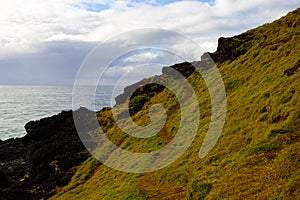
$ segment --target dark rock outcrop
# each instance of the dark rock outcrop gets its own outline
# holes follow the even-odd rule
[[[178,79],[181,77],[176,74],[172,72],[174,71],[171,68],[175,69],[178,72],[183,76],[187,78],[188,77],[195,71],[195,68],[192,63],[186,62],[183,63],[181,63],[173,65],[169,67],[165,67],[162,69],[162,73],[170,76],[174,78],[174,79]]]
[[[177,75],[179,74],[174,73],[174,69],[178,72],[183,76],[187,78],[188,77],[195,71],[195,68],[193,64],[188,62],[184,62],[167,67],[163,67],[162,72],[163,74],[159,76],[155,76],[149,79],[144,79],[132,85],[128,86],[124,88],[124,92],[115,98],[116,104],[119,105],[125,103],[127,100],[132,99],[137,96],[142,95],[149,97],[151,97],[161,92],[165,89],[165,86],[158,84],[154,83],[160,81],[165,82],[170,81],[166,79],[178,79],[182,76]]]
[[[118,105],[125,103],[128,99],[131,99],[139,95],[144,95],[150,97],[154,96],[154,95],[159,93],[163,91],[165,87],[161,85],[153,83],[148,79],[145,79],[135,84],[128,86],[124,88],[124,92],[115,98],[117,106]],[[159,76],[154,77],[157,78],[159,78]]]
[[[25,128],[28,134],[23,138],[11,139],[4,141],[0,141],[0,193],[0,200],[13,199],[39,199],[48,197],[56,186],[62,186],[67,184],[75,172],[77,166],[90,156],[83,145],[78,135],[74,124],[72,111],[64,111],[57,115],[37,121],[32,121],[26,124]],[[96,114],[83,108],[76,111],[78,116],[83,116],[86,121],[86,129],[88,129],[89,117],[94,117]]]
[[[247,32],[240,35],[228,38],[222,37],[218,39],[218,44],[217,51],[213,53],[210,53],[211,58],[212,56],[213,61],[217,63],[221,63],[226,61],[228,60],[232,61],[244,54],[249,50],[252,45],[250,44],[249,44],[253,39],[254,36],[250,33]]]

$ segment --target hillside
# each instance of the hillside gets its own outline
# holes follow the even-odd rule
[[[233,37],[219,39],[217,51],[210,54],[219,69],[225,85],[227,97],[227,109],[225,126],[215,148],[205,157],[200,159],[198,153],[208,128],[211,113],[210,98],[207,86],[199,73],[191,68],[189,63],[178,64],[171,67],[179,70],[191,84],[198,98],[200,110],[200,126],[194,141],[188,149],[177,161],[166,167],[156,171],[145,173],[125,173],[105,166],[91,156],[87,155],[75,134],[70,112],[39,121],[26,124],[28,135],[23,139],[0,142],[1,147],[15,145],[13,151],[23,156],[28,167],[20,180],[20,174],[7,174],[7,170],[14,164],[16,172],[23,167],[23,161],[15,165],[16,155],[0,167],[0,177],[8,181],[0,186],[0,194],[9,194],[9,188],[16,187],[16,195],[6,199],[15,199],[21,190],[24,198],[31,199],[33,194],[38,198],[53,196],[49,199],[108,199],[138,199],[287,199],[300,199],[300,84],[300,8],[280,19]],[[150,152],[163,147],[173,139],[180,124],[180,107],[176,98],[169,90],[156,85],[140,87],[130,100],[132,118],[138,125],[147,125],[150,120],[148,113],[150,106],[159,103],[165,107],[168,117],[165,126],[157,135],[146,139],[133,138],[123,133],[114,122],[111,108],[105,108],[97,113],[97,117],[108,138],[120,147],[132,152]],[[122,113],[127,92],[133,88],[129,85],[123,95],[119,96],[115,108],[125,124],[128,120]],[[29,158],[37,149],[41,150],[34,155],[41,160]],[[146,82],[151,79],[162,79],[162,76],[146,79],[136,85]],[[203,61],[198,61],[193,64],[200,68]],[[90,133],[91,137],[100,131],[93,129]],[[65,149],[59,153],[56,147]],[[164,68],[163,72],[168,74],[168,68]],[[87,117],[91,114],[83,109]],[[47,137],[42,136],[46,129]],[[4,159],[5,150],[0,157]],[[30,174],[26,180],[24,174]],[[46,170],[48,174],[40,174]],[[61,138],[62,142],[56,143]]]
[[[300,100],[300,9],[297,9],[286,16],[272,23],[257,28],[231,38],[220,38],[217,51],[210,54],[217,64],[225,84],[227,95],[227,112],[226,123],[221,136],[214,149],[204,159],[199,159],[198,152],[208,127],[210,115],[209,95],[205,84],[200,75],[194,72],[187,77],[198,97],[201,113],[201,125],[195,140],[187,152],[171,165],[157,171],[141,174],[133,174],[117,171],[102,165],[91,157],[79,166],[71,181],[67,186],[57,189],[57,194],[51,199],[206,199],[300,199],[300,193]],[[146,124],[150,121],[147,112],[148,106],[158,103],[163,103],[168,111],[168,120],[164,128],[157,136],[150,139],[143,139],[131,138],[123,134],[114,123],[110,109],[101,110],[98,114],[99,119],[107,135],[114,143],[125,149],[136,152],[146,152],[155,150],[167,144],[174,135],[173,127],[178,125],[180,118],[180,112],[175,97],[166,89],[151,96],[146,102],[142,109],[134,113],[133,118],[137,124]]]

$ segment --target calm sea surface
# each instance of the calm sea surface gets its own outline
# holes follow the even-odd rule
[[[36,120],[54,115],[59,113],[63,110],[72,110],[72,87],[52,86],[0,86],[0,139],[3,140],[10,138],[21,137],[26,134],[24,127],[26,123],[32,120]],[[113,88],[112,86],[103,86],[97,89],[96,96],[95,106],[88,109],[96,110],[100,110],[102,107],[111,106],[111,96]]]

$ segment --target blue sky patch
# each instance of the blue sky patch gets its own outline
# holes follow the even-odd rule
[[[104,4],[94,3],[93,3],[84,2],[80,4],[88,11],[93,12],[100,12],[104,10],[106,10],[110,8],[108,4]]]
[[[169,4],[176,2],[181,2],[185,0],[159,0],[161,1],[157,0],[132,0],[131,3],[131,4],[138,3],[144,3],[152,5],[161,6]],[[208,4],[213,4],[214,0],[188,0],[191,1],[206,2],[210,3]]]
[[[78,5],[72,5],[77,8],[84,9],[91,12],[100,12],[104,10],[110,9],[110,5],[108,4],[93,3],[87,2],[82,2]],[[142,3],[148,4],[154,6],[162,6],[173,3],[178,2],[182,2],[187,0],[148,0],[131,0],[129,4],[127,5],[130,7],[134,7],[135,4]],[[215,4],[214,3],[214,0],[188,0],[189,1],[207,2],[208,3],[211,5]]]

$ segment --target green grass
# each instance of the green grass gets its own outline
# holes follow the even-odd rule
[[[139,174],[132,174],[120,172],[100,164],[91,157],[79,166],[69,185],[62,188],[57,188],[56,195],[51,199],[181,199],[300,199],[300,144],[299,140],[300,136],[300,71],[291,76],[284,75],[284,70],[291,68],[298,62],[300,53],[300,9],[297,13],[293,13],[284,18],[249,31],[247,33],[253,35],[253,39],[248,43],[240,47],[250,49],[233,61],[228,61],[218,64],[227,92],[227,109],[226,122],[221,136],[214,149],[204,159],[199,159],[198,154],[210,120],[210,97],[206,86],[200,75],[195,72],[188,79],[198,97],[200,109],[200,125],[197,135],[190,148],[176,161],[167,167],[151,173]],[[110,140],[122,148],[134,152],[147,152],[159,149],[168,143],[175,135],[180,123],[180,108],[170,91],[166,90],[141,103],[141,109],[132,118],[137,124],[146,125],[150,122],[148,111],[151,105],[159,103],[164,106],[167,111],[168,117],[166,125],[156,136],[145,139],[133,138],[123,133],[118,128],[114,122],[110,111],[99,112],[98,117],[101,122],[105,121],[102,126]],[[124,108],[120,105],[116,107],[121,113]],[[140,98],[135,103],[140,104]]]
[[[242,152],[244,153],[248,156],[255,154],[259,154],[262,153],[275,151],[280,149],[280,146],[276,145],[269,144],[263,143],[258,145],[257,145],[246,148],[244,148]]]
[[[205,199],[205,198],[211,190],[212,188],[212,184],[204,182],[205,183],[196,181],[191,184],[192,185],[188,188],[187,195],[186,199],[197,199],[202,200],[200,199]]]

